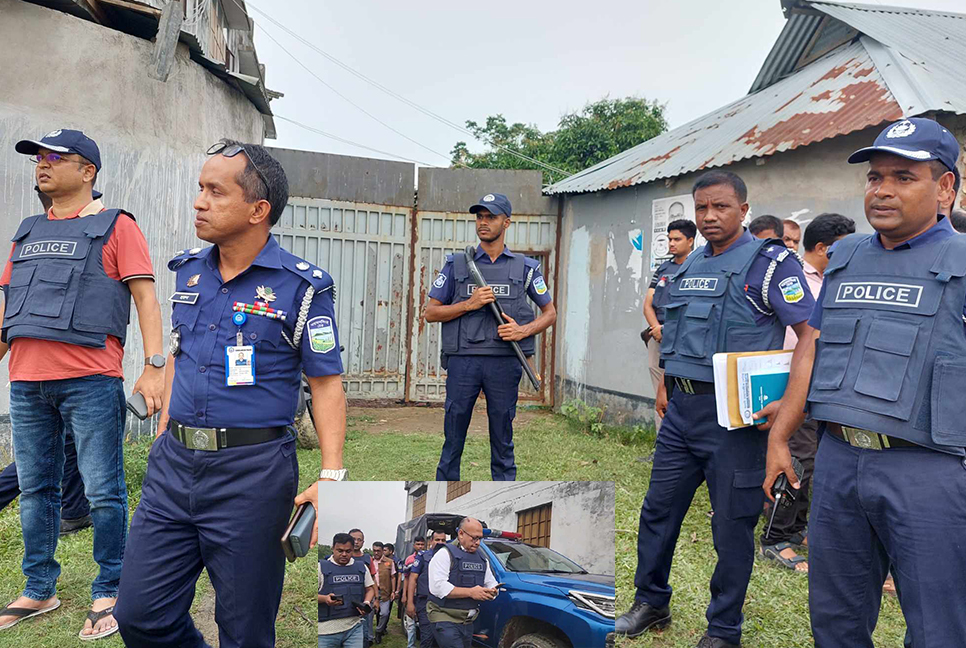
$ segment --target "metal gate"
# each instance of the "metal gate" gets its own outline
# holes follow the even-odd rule
[[[335,307],[345,373],[343,379],[348,397],[362,399],[403,399],[405,395],[407,320],[412,212],[403,208],[309,198],[291,198],[273,233],[283,248],[326,270],[334,279],[337,291]]]
[[[421,317],[431,283],[443,265],[447,254],[461,252],[468,245],[478,245],[474,218],[466,213],[418,211],[417,218],[416,248],[413,280],[415,288],[413,292],[415,320],[412,335],[412,355],[408,400],[420,402],[444,401],[445,397],[445,370],[440,367],[440,354],[439,349],[441,324],[427,322]],[[525,254],[541,261],[541,269],[552,289],[553,269],[556,260],[555,244],[557,219],[547,215],[519,215],[514,212],[505,243],[513,251]],[[536,352],[532,359],[535,371],[541,378],[541,393],[536,393],[525,377],[521,380],[520,399],[549,402],[551,376],[549,370],[552,351],[548,336],[541,334],[536,337]]]

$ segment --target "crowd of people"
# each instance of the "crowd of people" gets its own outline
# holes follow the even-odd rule
[[[370,552],[363,552],[365,537],[360,529],[335,534],[332,541],[332,555],[319,559],[319,648],[365,648],[381,642],[388,632],[394,602],[398,602],[398,615],[402,619],[410,648],[470,648],[472,641],[473,621],[478,613],[480,602],[494,599],[498,594],[498,585],[482,552],[477,551],[483,535],[482,523],[472,518],[463,518],[453,541],[448,542],[446,531],[432,530],[426,537],[418,536],[413,539],[413,551],[408,556],[396,558],[394,544],[373,541]]]
[[[966,381],[966,239],[960,235],[963,214],[954,208],[960,188],[959,142],[933,119],[911,118],[888,125],[871,145],[852,153],[847,162],[868,165],[864,195],[865,216],[875,233],[857,234],[854,220],[842,214],[820,214],[803,227],[797,222],[763,214],[744,226],[749,210],[747,187],[737,174],[712,170],[699,177],[692,188],[697,229],[709,243],[692,253],[695,230],[687,220],[668,225],[671,257],[655,274],[643,305],[659,428],[649,487],[641,507],[634,605],[616,621],[616,633],[633,637],[671,624],[669,575],[678,534],[697,486],[707,481],[712,506],[711,527],[718,561],[711,580],[707,630],[697,648],[735,648],[741,644],[744,604],[755,555],[754,531],[765,504],[775,500],[778,476],[787,480],[795,505],[776,511],[775,522],[760,539],[761,556],[808,576],[812,632],[817,648],[871,648],[882,593],[890,573],[907,625],[906,645],[925,648],[959,645],[966,634],[966,616],[955,600],[963,599],[966,559],[959,542],[966,525],[966,406],[961,394]],[[718,426],[712,356],[724,352],[756,352],[792,349],[791,371],[783,397],[753,413],[754,426],[728,430]],[[795,550],[807,545],[808,560]],[[803,469],[795,471],[793,454]]]

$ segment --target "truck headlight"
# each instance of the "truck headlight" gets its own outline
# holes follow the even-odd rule
[[[616,616],[615,596],[608,596],[597,593],[592,593],[575,590],[571,590],[567,593],[569,598],[577,607],[589,610],[613,620]]]

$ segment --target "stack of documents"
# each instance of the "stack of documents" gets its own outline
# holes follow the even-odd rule
[[[792,351],[774,351],[737,353],[718,353],[713,356],[713,366],[718,425],[731,430],[763,422],[753,420],[752,415],[762,409],[771,402],[782,398],[788,381],[792,355]]]

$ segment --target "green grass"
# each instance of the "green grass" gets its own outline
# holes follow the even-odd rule
[[[519,480],[595,480],[614,481],[616,490],[616,563],[619,611],[627,610],[633,598],[633,578],[636,567],[636,538],[640,506],[646,492],[654,449],[654,430],[605,426],[592,428],[583,420],[546,413],[515,429],[514,439]],[[619,642],[621,646],[639,648],[694,648],[706,628],[705,611],[710,598],[709,583],[716,561],[707,511],[711,509],[706,486],[700,487],[682,529],[671,574],[673,624],[665,631]],[[743,645],[749,648],[802,648],[813,645],[809,627],[806,576],[757,560],[746,599]],[[432,480],[442,444],[442,431],[365,434],[369,421],[350,418],[345,458],[353,480]],[[884,595],[875,641],[877,646],[901,647],[905,628],[897,600]],[[469,436],[464,450],[461,478],[472,480],[489,480],[489,443],[486,435]]]
[[[22,623],[9,630],[0,632],[0,647],[58,648],[82,644],[77,637],[90,605],[90,584],[97,572],[97,566],[92,557],[92,530],[88,529],[59,541],[56,555],[63,571],[58,582],[58,596],[62,602],[61,608],[54,612]],[[317,637],[315,593],[317,589],[316,563],[309,558],[286,564],[286,577],[281,605],[276,622],[278,648],[300,648],[316,645]],[[24,582],[21,567],[23,548],[18,506],[16,502],[0,513],[0,598],[5,605],[20,595]],[[125,467],[131,514],[140,500],[141,485],[146,469],[150,440],[125,444]],[[214,629],[213,614],[202,609],[205,597],[213,591],[208,576],[204,573],[198,583],[192,614],[199,628]],[[301,491],[316,479],[320,458],[319,452],[299,450]],[[107,648],[124,646],[118,634],[97,642],[97,646]],[[206,631],[206,640],[213,645],[217,645],[217,638]]]

